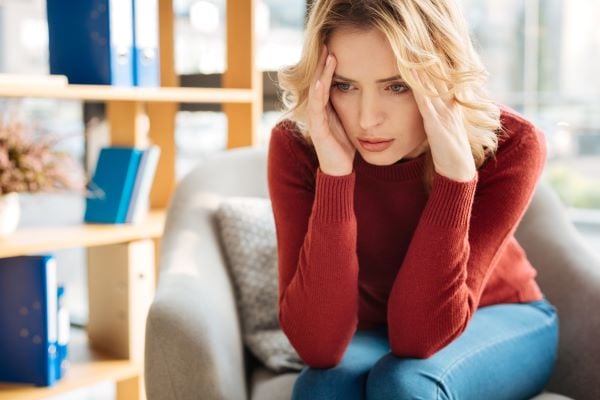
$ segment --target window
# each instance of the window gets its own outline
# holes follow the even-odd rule
[[[225,26],[227,0],[174,0],[174,7],[176,18],[175,48],[177,73],[181,75],[199,73],[207,74],[221,73],[225,70],[226,60]],[[264,71],[273,71],[284,65],[293,63],[298,60],[300,54],[303,30],[303,20],[306,6],[304,0],[258,0],[255,18],[258,44],[257,67]]]
[[[175,57],[176,71],[181,77],[182,85],[209,87],[220,86],[220,75],[226,70],[226,0],[174,0],[175,17]],[[257,68],[263,72],[264,102],[264,111],[262,115],[260,134],[263,146],[267,143],[270,131],[280,114],[275,84],[276,78],[276,70],[283,66],[295,63],[300,57],[302,42],[304,17],[306,9],[305,0],[256,0]],[[226,143],[227,122],[220,106],[206,105],[182,105],[177,118],[176,144],[178,148],[177,175],[182,176],[200,160],[210,153],[225,149]]]
[[[490,74],[489,88],[495,98],[523,113],[545,132],[548,144],[548,162],[544,176],[558,192],[567,205],[579,208],[600,208],[600,140],[600,74],[600,40],[595,16],[600,15],[600,3],[581,0],[463,0],[465,15],[470,25],[473,39]]]

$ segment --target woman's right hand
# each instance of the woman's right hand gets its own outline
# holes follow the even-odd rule
[[[308,101],[308,123],[309,131],[319,159],[319,167],[324,174],[335,176],[341,176],[351,174],[353,167],[353,161],[356,150],[350,141],[338,117],[329,100],[329,95],[332,78],[336,63],[335,59],[331,54],[327,59],[328,53],[325,44],[319,59],[316,77],[309,88]]]

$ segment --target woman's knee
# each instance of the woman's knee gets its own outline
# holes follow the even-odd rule
[[[397,357],[390,353],[377,362],[369,373],[366,385],[367,400],[389,400],[393,399],[414,400],[426,400],[447,399],[446,392],[443,383],[436,380],[435,366],[430,372],[423,364],[423,360],[413,359],[402,359]]]
[[[298,377],[292,393],[292,399],[297,400],[308,399],[312,400],[325,399],[342,399],[347,400],[364,399],[367,375],[374,364],[389,351],[389,343],[387,339],[386,329],[382,327],[374,330],[360,330],[356,332],[340,364],[332,368],[324,369],[304,368]]]
[[[364,399],[364,394],[366,379],[366,373],[360,374],[341,365],[336,367],[327,369],[320,369],[306,368],[302,370],[295,383],[292,393],[292,400],[335,400],[339,399],[360,400]]]

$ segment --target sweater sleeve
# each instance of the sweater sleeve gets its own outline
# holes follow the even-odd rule
[[[503,154],[497,154],[495,167],[475,195],[477,182],[483,178],[482,171],[470,182],[457,182],[435,173],[432,189],[429,198],[394,283],[388,301],[388,321],[391,351],[401,357],[428,358],[462,334],[477,308],[486,283],[503,248],[513,234],[531,199],[545,161],[546,151],[542,134],[533,127],[529,127]]]
[[[278,253],[279,287],[279,321],[282,329],[304,362],[313,368],[329,368],[339,363],[356,329],[358,302],[358,263],[356,251],[357,228],[353,202],[355,179],[355,171],[349,175],[337,177],[326,175],[320,169],[314,170],[287,132],[276,128],[273,130],[269,146],[268,163],[268,183],[275,221]]]

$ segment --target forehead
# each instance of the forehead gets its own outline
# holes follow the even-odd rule
[[[398,74],[398,70],[395,56],[387,39],[383,33],[376,29],[364,30],[351,30],[347,28],[343,28],[335,31],[330,38],[328,45],[329,52],[333,54],[337,60],[336,73],[355,80],[374,80],[391,76]]]

